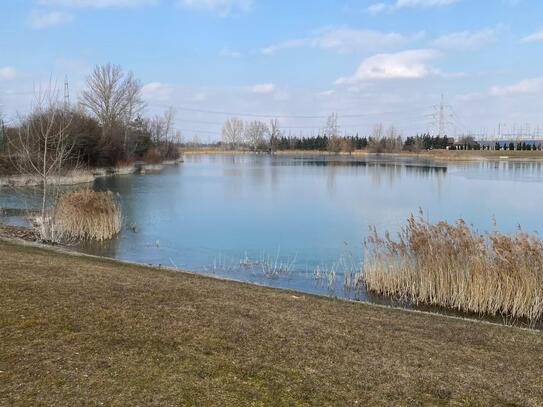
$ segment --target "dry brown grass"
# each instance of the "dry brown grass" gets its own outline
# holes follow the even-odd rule
[[[365,243],[367,254],[363,268],[365,285],[369,291],[399,297],[411,302],[435,305],[478,314],[499,315],[514,319],[526,319],[532,323],[541,321],[543,314],[543,241],[537,236],[521,231],[508,235],[495,231],[480,234],[461,219],[454,224],[443,222],[432,224],[425,221],[421,213],[418,218],[411,216],[395,242],[387,232],[384,237],[379,236],[375,228]]]
[[[121,218],[120,209],[111,192],[97,192],[87,189],[78,191],[62,194],[57,201],[55,211],[55,225],[57,232],[61,239],[68,240],[98,240],[100,241],[109,239],[116,235],[121,230]]]
[[[499,159],[503,157],[507,157],[507,159],[515,161],[524,160],[528,160],[526,161],[543,159],[543,151],[534,151],[498,150],[500,151],[492,150],[430,150],[428,151],[422,151],[419,153],[414,153],[402,152],[402,155],[411,156],[415,156],[431,158],[440,161],[471,161],[488,159],[493,160]]]
[[[541,406],[543,402],[543,336],[540,332],[379,307],[193,275],[59,253],[0,242],[0,406],[398,406]]]

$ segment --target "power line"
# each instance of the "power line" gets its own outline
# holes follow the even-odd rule
[[[220,126],[224,125],[224,122],[187,119],[180,119],[179,121],[183,123],[190,123],[203,124],[215,126]],[[283,129],[301,129],[316,130],[323,129],[326,125],[316,126],[282,126],[278,126]],[[370,123],[366,122],[364,123],[351,123],[338,126],[344,129],[354,129],[366,126]],[[412,123],[419,123],[425,120],[415,118],[408,118],[400,120],[396,120],[395,123],[403,123],[407,122]]]
[[[220,130],[219,132],[210,131],[208,130],[204,130],[186,129],[182,128],[178,130],[182,131],[180,132],[192,133],[201,134],[218,135],[220,134]]]
[[[221,115],[245,117],[266,118],[274,119],[272,118],[291,119],[327,119],[331,114],[321,115],[297,115],[275,114],[248,113],[227,111],[203,109],[192,108],[190,107],[173,105],[173,107],[177,110],[192,112]],[[393,114],[412,113],[412,111],[403,110],[403,111],[374,112],[368,113],[339,113],[338,116],[342,118],[349,118],[366,117],[371,116]],[[156,104],[152,103],[148,106],[160,107],[164,108],[171,107],[172,105]]]

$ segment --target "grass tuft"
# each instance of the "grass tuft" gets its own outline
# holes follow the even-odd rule
[[[121,228],[121,214],[119,206],[116,202],[111,192],[97,192],[87,189],[84,190],[62,194],[59,198],[56,205],[56,224],[57,232],[64,240],[96,240],[101,241],[110,239],[120,232]]]

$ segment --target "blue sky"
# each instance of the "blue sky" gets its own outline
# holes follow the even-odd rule
[[[177,125],[189,139],[196,135],[203,140],[218,139],[221,124],[232,113],[239,115],[279,116],[286,131],[307,134],[315,133],[331,112],[338,112],[340,124],[345,131],[366,133],[377,122],[396,126],[406,135],[419,131],[435,131],[435,107],[444,93],[448,109],[448,134],[495,132],[499,124],[512,132],[529,125],[532,132],[543,125],[543,2],[532,0],[417,0],[321,1],[207,0],[23,0],[0,2],[0,13],[3,17],[0,29],[0,108],[8,119],[13,120],[30,106],[33,92],[51,78],[62,86],[65,77],[69,78],[72,101],[76,100],[93,65],[112,62],[132,71],[143,83],[148,115],[173,105],[177,112]]]

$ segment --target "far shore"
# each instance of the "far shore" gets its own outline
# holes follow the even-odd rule
[[[280,150],[272,153],[277,156],[321,156],[332,157],[336,156],[345,157],[408,157],[428,159],[439,162],[505,161],[526,162],[543,161],[543,151],[521,151],[465,150],[428,150],[415,153],[404,151],[397,153],[372,153],[367,150],[356,150],[352,152],[345,152],[335,153],[318,150]],[[93,182],[98,178],[118,175],[154,173],[160,172],[164,166],[177,164],[183,160],[164,161],[156,164],[140,163],[114,167],[105,167],[88,169],[72,170],[61,176],[51,177],[49,183],[59,185],[69,185],[88,184]],[[234,155],[269,155],[269,152],[256,152],[248,150],[234,149],[224,149],[216,147],[204,147],[200,148],[181,148],[181,153],[188,156],[213,154]],[[0,187],[13,187],[36,186],[42,183],[41,178],[36,176],[16,175],[0,175]]]
[[[279,156],[334,156],[357,157],[382,156],[383,157],[408,157],[430,159],[437,161],[479,161],[492,160],[515,161],[526,161],[543,160],[543,151],[491,150],[426,150],[418,152],[412,152],[404,151],[397,153],[372,153],[366,149],[350,152],[344,152],[336,153],[319,150],[284,150],[274,151],[273,154]],[[249,150],[231,149],[225,149],[217,147],[204,147],[200,148],[182,148],[183,155],[194,155],[217,154],[233,155],[248,154],[271,154],[268,152],[254,152]]]

